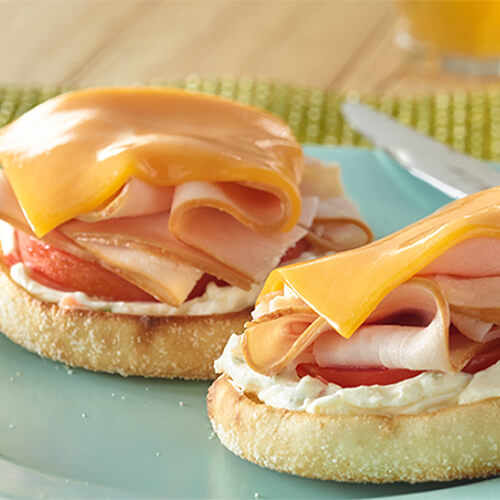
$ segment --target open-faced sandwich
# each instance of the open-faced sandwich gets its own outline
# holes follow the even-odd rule
[[[371,233],[341,189],[338,167],[304,160],[302,150],[288,127],[279,118],[251,107],[207,95],[162,88],[140,87],[83,90],[64,94],[34,108],[0,131],[0,219],[6,222],[1,233],[3,256],[0,277],[0,330],[14,341],[37,353],[75,366],[127,375],[196,378],[213,377],[213,359],[217,358],[232,331],[240,332],[266,276],[277,264],[362,245],[371,239]]]
[[[286,266],[271,272],[243,335],[231,337],[215,368],[224,374],[209,389],[208,411],[213,427],[223,444],[235,453],[262,466],[314,478],[364,482],[423,481],[486,477],[500,472],[500,250],[500,186],[452,203],[424,220],[365,247],[309,262]]]

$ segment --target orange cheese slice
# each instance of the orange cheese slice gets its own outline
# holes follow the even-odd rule
[[[303,154],[290,129],[278,118],[260,110],[212,96],[165,88],[138,87],[91,89],[63,94],[36,107],[0,131],[0,161],[22,209],[36,235],[40,237],[64,222],[100,207],[120,190],[130,177],[135,177],[157,186],[175,185],[190,181],[239,182],[250,183],[276,195],[285,207],[283,219],[277,229],[288,232],[296,223],[301,211],[299,189],[303,166]]]
[[[428,217],[394,234],[363,247],[320,259],[276,269],[268,277],[260,297],[283,288],[285,284],[289,287],[310,307],[328,321],[330,325],[344,337],[349,338],[364,321],[388,293],[420,271],[446,251],[462,241],[479,236],[500,238],[500,187],[495,187],[452,203]]]

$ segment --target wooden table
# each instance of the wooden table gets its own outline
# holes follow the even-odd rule
[[[125,84],[155,80],[160,81],[193,73],[211,76],[226,74],[288,80],[321,88],[400,93],[461,86],[470,88],[484,85],[484,81],[443,75],[436,67],[428,64],[415,64],[394,45],[394,38],[397,16],[392,0],[279,0],[270,1],[248,0],[161,1],[145,0],[4,0],[0,5],[1,32],[0,55],[0,82],[82,85],[107,84]]]

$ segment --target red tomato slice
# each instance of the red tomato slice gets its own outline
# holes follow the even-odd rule
[[[16,253],[18,252],[12,252],[8,254],[3,256],[3,261],[6,266],[10,268],[13,265],[20,262],[21,261],[20,256]]]
[[[293,247],[288,248],[284,255],[282,257],[280,261],[279,266],[289,261],[297,258],[304,252],[311,248],[311,244],[304,238],[300,239]]]
[[[108,300],[139,301],[157,301],[153,297],[125,280],[104,268],[98,264],[83,260],[59,249],[54,248],[39,240],[17,231],[17,235],[20,257],[15,255],[4,257],[5,265],[10,266],[21,260],[36,274],[37,279],[51,286],[70,291],[79,291]],[[202,296],[210,282],[214,282],[219,286],[228,286],[228,283],[213,276],[205,273],[196,284],[186,300],[190,300]],[[304,237],[285,252],[280,261],[280,265],[296,258],[312,247]]]
[[[360,368],[350,367],[346,368],[332,367],[321,367],[312,363],[303,363],[296,366],[296,370],[299,377],[309,375],[318,379],[326,383],[331,382],[343,387],[354,387],[362,385],[389,385],[415,376],[423,372],[417,371],[402,369],[372,368]],[[478,355],[468,362],[462,371],[470,374],[474,374],[491,366],[500,360],[500,344],[490,351]]]
[[[21,259],[25,265],[35,272],[39,276],[58,286],[61,290],[70,291],[78,291],[107,300],[116,301],[157,301],[153,297],[134,285],[96,263],[83,260],[68,253],[52,247],[43,242],[16,230],[19,253]]]
[[[212,282],[221,287],[230,285],[228,283],[209,274],[206,273],[202,275],[186,300],[190,300],[202,296],[205,292],[207,285]],[[295,246],[289,248],[282,257],[280,261],[280,265],[287,261],[295,259],[302,253],[311,247],[310,243],[304,238],[296,242]]]
[[[186,300],[190,300],[199,297],[203,295],[205,291],[208,284],[212,282],[221,287],[230,285],[228,283],[209,274],[205,273],[198,281],[195,286]]]
[[[488,352],[482,353],[476,356],[468,362],[468,364],[464,367],[462,371],[466,373],[473,374],[485,369],[491,366],[500,360],[500,345]]]
[[[299,377],[303,377],[307,375],[317,378],[323,382],[328,383],[334,383],[342,387],[355,387],[363,385],[387,385],[399,382],[413,377],[423,372],[417,371],[402,369],[372,368],[340,367],[321,367],[312,363],[301,363],[295,368]]]

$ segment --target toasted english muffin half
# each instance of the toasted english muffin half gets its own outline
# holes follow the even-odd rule
[[[39,355],[74,366],[96,371],[150,377],[197,379],[215,379],[213,362],[222,352],[223,348],[232,332],[242,330],[245,322],[250,319],[250,309],[231,313],[202,316],[143,316],[79,309],[65,309],[54,303],[43,302],[32,295],[12,280],[6,267],[2,265],[0,271],[0,330],[14,342]]]
[[[316,415],[305,412],[273,408],[261,402],[255,396],[237,391],[228,375],[222,375],[210,387],[207,398],[209,419],[221,442],[235,454],[263,467],[312,478],[353,482],[384,483],[402,481],[412,483],[428,481],[445,481],[459,479],[483,478],[500,473],[500,397],[465,405],[455,405],[438,411],[415,415],[399,415],[395,416],[338,414],[334,415]]]

